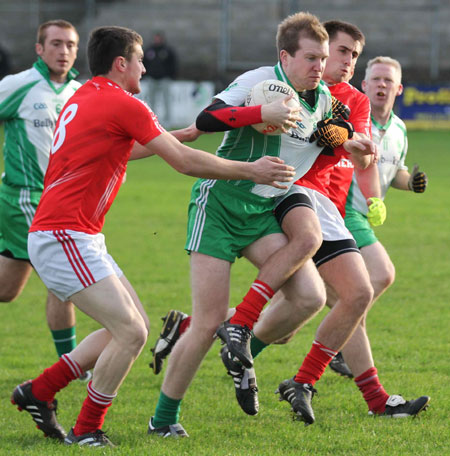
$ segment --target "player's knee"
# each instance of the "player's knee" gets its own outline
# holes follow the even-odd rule
[[[137,352],[139,352],[142,350],[146,343],[148,335],[148,331],[145,325],[146,324],[141,324],[137,329],[134,336],[134,344],[133,344]]]
[[[199,331],[204,339],[209,340],[210,338],[214,338],[217,330],[219,326],[222,322],[216,323],[218,322],[211,322],[207,323],[204,323],[201,327],[200,331]]]
[[[326,299],[326,291],[321,282],[316,283],[311,283],[309,288],[305,287],[299,290],[288,290],[285,294],[285,296],[292,306],[292,319],[297,315],[301,315],[302,319],[310,318],[322,310],[325,305]]]
[[[362,315],[366,312],[372,301],[374,296],[374,292],[373,288],[370,283],[364,283],[357,286],[352,290],[351,301],[352,309],[355,314]]]
[[[223,319],[218,318],[217,319],[215,315],[214,318],[202,318],[198,319],[192,318],[189,329],[194,336],[197,343],[204,345],[208,345],[214,340],[216,332],[221,323],[225,320],[225,316]]]
[[[327,294],[323,281],[318,277],[310,277],[307,287],[303,281],[290,280],[283,289],[283,292],[287,300],[294,306],[293,311],[297,310],[302,313],[308,313],[313,314],[321,310],[325,306]]]
[[[313,315],[317,313],[322,310],[325,305],[326,301],[326,291],[322,288],[318,287],[314,289],[310,289],[310,291],[303,300],[303,308],[308,314]]]
[[[147,340],[148,335],[148,331],[144,321],[141,317],[141,319],[137,319],[128,325],[126,330],[121,333],[121,342],[133,353],[138,354],[142,349],[145,345]]]
[[[20,291],[15,290],[6,288],[0,291],[0,302],[5,303],[9,303],[13,301],[19,296],[20,292]]]
[[[375,293],[375,297],[377,297],[383,293],[387,289],[392,285],[395,280],[395,266],[392,263],[385,265],[385,267],[377,271],[376,277],[372,278],[372,283]]]
[[[292,254],[301,259],[306,257],[310,258],[316,253],[320,246],[322,242],[322,236],[320,232],[311,233],[306,236],[300,236],[293,239],[289,242],[292,250]]]

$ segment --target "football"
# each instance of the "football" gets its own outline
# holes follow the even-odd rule
[[[300,111],[300,105],[297,92],[290,86],[282,81],[272,79],[268,79],[260,82],[253,87],[248,94],[245,102],[245,106],[254,106],[268,104],[281,98],[285,98],[289,95],[293,94],[294,95],[287,104],[289,106],[298,108]],[[280,128],[267,122],[260,123],[251,125],[257,131],[266,135],[281,135],[282,131]]]

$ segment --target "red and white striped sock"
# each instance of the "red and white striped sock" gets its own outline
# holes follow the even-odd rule
[[[83,371],[78,363],[71,358],[70,354],[63,354],[57,363],[44,370],[42,374],[32,381],[32,393],[35,398],[41,401],[52,402],[54,399],[55,394],[68,385],[73,380],[81,376]]]
[[[236,308],[236,312],[230,320],[230,324],[238,324],[242,326],[246,326],[251,330],[254,324],[258,319],[262,310],[265,305],[273,296],[274,292],[270,286],[260,280],[256,279],[241,303]]]
[[[362,374],[354,379],[356,384],[362,393],[370,411],[377,413],[383,413],[385,410],[386,401],[388,400],[389,396],[380,382],[378,377],[376,368],[372,367]]]
[[[102,428],[105,416],[110,405],[117,394],[109,395],[99,392],[92,387],[92,380],[87,386],[88,395],[83,404],[75,425],[73,429],[75,435],[78,436],[85,434],[94,432],[98,429]]]
[[[308,383],[314,385],[316,381],[320,379],[321,376],[332,359],[338,352],[325,346],[318,341],[314,341],[311,349],[305,358],[294,380],[299,383]]]

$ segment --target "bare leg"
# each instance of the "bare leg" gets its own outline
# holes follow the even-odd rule
[[[0,302],[10,302],[17,298],[21,293],[27,282],[32,271],[32,267],[29,262],[10,258],[0,255]]]
[[[265,308],[255,326],[253,331],[256,337],[267,344],[274,343],[286,337],[292,337],[294,333],[298,331],[322,309],[325,303],[325,289],[322,281],[311,259],[300,269],[294,275],[273,298],[269,306]]]
[[[0,255],[0,301],[5,302],[10,302],[17,298],[21,293],[27,282],[32,271],[32,265],[27,261],[18,260],[5,257]],[[51,331],[67,329],[75,326],[75,311],[72,302],[62,302],[56,296],[49,292],[47,297],[46,312],[48,325]],[[67,351],[71,349],[71,343],[64,342],[63,345],[54,341],[57,348],[57,352],[61,353],[64,348]]]
[[[304,265],[306,261],[312,257],[320,246],[322,241],[320,222],[312,209],[305,207],[295,207],[289,211],[284,218],[282,224],[282,228],[288,239],[288,243],[270,255],[260,266],[260,271],[258,275],[258,279],[268,284],[272,289],[276,291],[300,268]]]
[[[145,321],[124,284],[124,279],[119,280],[116,276],[112,275],[85,289],[71,296],[71,300],[82,311],[103,325],[110,332],[111,338],[99,356],[95,365],[93,377],[93,387],[104,394],[112,395],[116,393],[138,355],[145,344],[147,333]],[[98,352],[98,348],[81,343],[71,354],[72,358],[84,369],[90,366],[86,365],[93,360]],[[105,343],[107,339],[105,333],[100,333],[95,340],[100,339]]]
[[[392,285],[395,279],[395,268],[390,258],[383,245],[379,241],[377,243],[361,248],[361,253],[364,259],[374,291],[374,301],[385,292],[387,288]]]
[[[326,346],[337,351],[341,349],[352,335],[372,300],[373,292],[367,271],[362,258],[358,253],[350,252],[338,256],[320,266],[319,271],[325,281],[335,292],[339,298],[334,306],[321,323],[316,333],[316,339]]]
[[[92,369],[95,365],[99,356],[111,340],[111,333],[103,328],[92,333],[83,339],[83,340],[71,353],[80,365],[84,371]],[[149,329],[149,322],[148,317],[135,291],[126,277],[123,275],[120,279],[121,282],[130,294],[137,309],[141,315],[145,323],[148,332]]]
[[[214,335],[217,328],[226,318],[229,301],[229,281],[231,264],[227,261],[215,258],[198,253],[191,252],[191,279],[193,308],[190,326],[177,342],[170,356],[162,387],[162,392],[172,399],[182,399],[201,363],[214,341]]]
[[[72,302],[68,301],[63,302],[52,293],[49,290],[47,298],[46,310],[47,322],[50,330],[54,330],[52,331],[65,329],[73,327],[76,323],[75,310]]]
[[[374,363],[369,339],[367,334],[366,323],[367,312],[374,303],[377,298],[393,283],[395,276],[395,269],[387,253],[381,243],[378,242],[361,249],[362,254],[369,273],[371,282],[374,289],[374,298],[357,328],[352,336],[342,349],[343,356],[355,377],[357,377],[372,367],[374,367]],[[331,307],[335,304],[332,297],[327,304]]]

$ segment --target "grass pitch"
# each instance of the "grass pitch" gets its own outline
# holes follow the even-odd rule
[[[109,250],[135,287],[151,318],[151,333],[146,347],[124,383],[107,416],[104,428],[118,448],[93,450],[105,454],[130,455],[377,455],[442,455],[450,453],[448,438],[450,407],[449,321],[450,283],[449,245],[450,239],[448,132],[410,132],[407,164],[411,167],[416,161],[429,176],[429,187],[423,196],[391,189],[386,199],[388,215],[385,225],[377,229],[377,234],[389,252],[397,270],[396,282],[372,309],[368,319],[368,329],[380,379],[389,394],[401,394],[407,399],[426,394],[431,396],[430,409],[416,419],[398,420],[368,418],[366,405],[353,382],[327,370],[316,386],[319,392],[313,402],[317,422],[308,428],[292,420],[287,402],[278,402],[274,391],[280,381],[295,374],[313,339],[314,333],[326,310],[306,326],[289,345],[268,347],[256,361],[261,409],[257,417],[243,415],[234,398],[234,388],[220,361],[218,343],[209,353],[183,402],[180,420],[190,435],[189,439],[177,441],[146,436],[147,423],[155,408],[164,373],[154,376],[148,366],[152,346],[161,327],[161,318],[171,307],[190,312],[189,260],[184,251],[187,205],[193,179],[178,174],[157,157],[130,163],[127,180],[106,219],[105,233]],[[17,302],[0,305],[1,333],[0,360],[0,454],[36,456],[81,453],[81,449],[61,446],[42,437],[27,413],[18,413],[8,400],[15,385],[34,376],[57,359],[45,318],[45,288],[35,274]],[[67,430],[73,425],[85,396],[85,384],[75,382],[58,395],[60,407],[59,420]],[[257,271],[243,259],[233,265],[231,305],[236,305],[247,290]],[[97,328],[97,324],[78,312],[78,340]],[[212,152],[220,141],[220,135],[206,135],[196,145]]]

